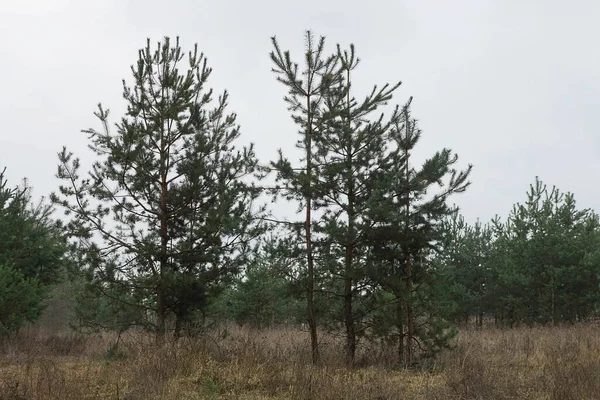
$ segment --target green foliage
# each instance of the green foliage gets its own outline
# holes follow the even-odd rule
[[[258,327],[268,327],[284,323],[299,323],[304,321],[305,311],[302,302],[290,292],[290,282],[283,277],[272,267],[264,261],[253,263],[248,267],[244,278],[237,280],[234,286],[227,290],[220,300],[220,307],[227,316],[240,325],[246,324]]]
[[[104,359],[106,362],[119,361],[125,360],[127,358],[127,354],[120,348],[118,340],[117,342],[111,344],[104,354]]]
[[[354,98],[352,78],[358,62],[353,46],[344,52],[339,45],[333,56],[325,56],[323,37],[314,47],[310,31],[307,35],[306,69],[301,80],[298,74],[298,66],[291,61],[289,53],[280,51],[277,42],[273,39],[275,50],[271,55],[278,78],[290,90],[286,100],[300,129],[301,139],[297,145],[305,152],[304,167],[296,167],[280,152],[279,160],[271,164],[278,174],[276,192],[289,200],[296,200],[306,208],[305,234],[306,252],[296,251],[296,261],[306,256],[306,280],[302,275],[302,265],[294,271],[298,287],[306,289],[314,355],[316,335],[311,315],[317,314],[330,330],[343,325],[347,341],[347,360],[352,363],[357,339],[375,325],[378,292],[383,288],[394,294],[396,303],[405,308],[408,315],[407,348],[426,341],[433,352],[440,347],[433,337],[443,338],[441,317],[436,324],[430,317],[435,295],[425,296],[425,285],[431,270],[429,253],[442,236],[441,221],[454,210],[447,205],[447,198],[466,189],[470,168],[460,171],[453,169],[458,157],[445,148],[428,159],[419,172],[412,167],[412,151],[421,136],[407,104],[400,114],[398,106],[386,120],[383,115],[371,116],[386,105],[399,85],[376,87],[361,103]],[[400,332],[400,344],[404,339],[404,315],[398,314],[395,325]],[[417,330],[416,317],[427,319],[429,328]],[[405,266],[410,258],[414,264],[414,274]],[[420,287],[421,293],[412,300],[415,289]],[[311,211],[317,211],[320,218],[313,220]],[[299,238],[302,225],[294,224]],[[436,184],[442,187],[439,192],[431,193]],[[290,238],[293,248],[298,245]],[[432,294],[435,285],[430,282]],[[413,315],[417,308],[421,314]]]
[[[218,395],[221,391],[221,386],[218,380],[212,377],[208,376],[207,376],[202,380],[202,384],[203,390],[205,395],[209,396],[211,398]]]
[[[26,184],[21,188],[7,188],[3,173],[0,173],[0,264],[4,264],[20,271],[27,278],[35,278],[41,285],[46,286],[52,285],[60,280],[66,264],[64,255],[67,250],[61,224],[51,218],[52,208],[42,202],[34,206],[31,201],[31,188]]]
[[[44,308],[43,300],[47,298],[52,285],[56,283],[63,277],[68,265],[65,255],[68,249],[60,223],[53,220],[50,216],[52,209],[42,202],[35,206],[31,202],[30,188],[26,184],[20,188],[8,188],[3,170],[0,174],[0,333],[9,333],[17,330],[26,323],[38,318]]]
[[[480,326],[484,316],[493,316],[496,322],[511,325],[522,323],[534,324],[561,323],[571,323],[585,320],[597,315],[600,298],[598,292],[600,273],[599,252],[600,226],[597,214],[589,210],[578,210],[573,195],[569,193],[563,194],[555,187],[550,189],[538,179],[531,186],[524,204],[517,203],[504,223],[496,216],[489,225],[483,226],[478,223],[470,227],[458,216],[448,221],[444,255],[438,259],[440,269],[443,273],[446,289],[443,294],[447,301],[453,304],[453,317],[466,321],[475,315]]]
[[[15,269],[0,264],[0,335],[17,331],[22,326],[27,322],[33,321],[39,317],[44,308],[43,303],[44,293],[38,282],[32,278],[25,278],[21,272]]]
[[[176,331],[180,329],[194,312],[206,306],[206,298],[241,269],[252,249],[252,240],[262,232],[256,221],[263,209],[254,205],[260,191],[248,179],[256,175],[257,163],[252,145],[238,150],[234,143],[240,136],[235,114],[227,114],[228,92],[219,95],[215,105],[212,89],[206,87],[211,71],[204,56],[196,48],[185,57],[177,40],[174,44],[166,37],[154,50],[148,45],[139,52],[139,61],[132,67],[133,87],[123,82],[127,111],[113,133],[109,128],[109,112],[100,105],[96,114],[104,128],[100,131],[90,129],[83,131],[90,138],[90,147],[98,159],[86,178],[80,176],[80,161],[64,148],[59,157],[58,176],[64,183],[52,197],[53,201],[62,206],[70,217],[69,232],[77,241],[82,269],[89,288],[115,302],[120,302],[155,315],[144,323],[153,323],[159,338],[165,334],[167,315],[174,314],[177,320]]]
[[[472,166],[462,171],[453,168],[459,158],[448,149],[441,150],[425,161],[420,169],[415,169],[412,153],[421,136],[416,120],[411,117],[409,102],[403,109],[390,132],[391,150],[382,161],[380,169],[375,172],[377,185],[369,209],[368,220],[371,227],[368,236],[371,247],[369,258],[369,275],[381,288],[395,295],[397,311],[391,314],[398,332],[399,355],[405,355],[407,365],[415,361],[413,347],[419,347],[426,352],[436,352],[449,337],[443,332],[446,326],[443,317],[436,312],[438,301],[438,281],[433,267],[436,254],[440,249],[439,245],[444,236],[443,221],[456,210],[447,203],[449,196],[465,191],[469,184],[468,178]]]
[[[326,325],[333,330],[338,326],[344,326],[345,331],[348,362],[353,362],[358,338],[364,334],[366,329],[366,317],[375,302],[365,289],[370,286],[365,269],[366,265],[365,257],[368,252],[367,231],[370,227],[366,215],[371,204],[371,197],[377,184],[374,173],[382,164],[388,145],[388,132],[397,116],[397,107],[385,121],[380,109],[386,105],[400,84],[386,85],[379,89],[375,86],[362,102],[356,99],[352,90],[354,73],[359,63],[353,44],[344,52],[339,45],[335,57],[336,68],[335,75],[337,83],[325,96],[328,116],[323,133],[315,137],[317,183],[319,196],[314,202],[323,215],[315,226],[315,231],[324,237],[318,243],[319,256],[322,260],[325,278],[323,284],[328,292],[339,298],[330,311]]]
[[[103,330],[118,332],[123,332],[132,327],[139,327],[145,330],[152,331],[153,320],[146,311],[151,312],[152,308],[146,304],[148,300],[135,293],[128,285],[112,282],[105,282],[101,284],[95,281],[80,280],[75,281],[74,297],[75,303],[73,311],[74,317],[71,325],[74,329],[85,332],[96,332]]]
[[[499,235],[499,245],[503,251],[499,254],[507,263],[498,270],[500,291],[498,295],[506,302],[498,311],[506,313],[511,322],[544,323],[573,322],[590,317],[595,310],[594,306],[600,299],[597,294],[599,283],[599,265],[589,262],[597,251],[598,238],[600,233],[598,216],[590,210],[577,210],[573,194],[563,194],[556,188],[549,189],[537,178],[535,183],[531,185],[526,204],[516,204],[505,224],[498,223]]]
[[[346,358],[352,363],[358,339],[365,338],[396,343],[400,364],[411,364],[447,348],[456,331],[448,322],[460,323],[475,319],[480,327],[489,316],[501,325],[574,323],[599,316],[600,306],[600,218],[591,210],[578,210],[573,194],[547,188],[537,177],[523,204],[516,204],[506,219],[468,225],[448,199],[468,189],[471,167],[457,169],[458,156],[445,147],[416,167],[414,152],[422,133],[411,113],[411,100],[403,107],[395,106],[387,117],[382,112],[400,84],[375,87],[361,102],[355,98],[354,81],[359,60],[353,46],[327,54],[323,36],[317,41],[308,31],[302,70],[272,37],[271,59],[275,76],[288,90],[284,100],[300,135],[296,145],[304,154],[295,162],[281,151],[268,168],[260,167],[252,145],[239,148],[240,131],[235,114],[228,111],[228,92],[215,97],[207,85],[212,71],[197,46],[187,55],[168,37],[153,50],[149,41],[132,68],[132,84],[122,83],[128,111],[111,130],[108,110],[99,105],[96,114],[102,128],[84,130],[96,160],[84,175],[80,160],[64,148],[59,154],[58,176],[63,183],[51,198],[70,218],[66,227],[50,219],[52,208],[42,203],[32,208],[29,187],[9,189],[0,173],[0,333],[13,332],[39,316],[50,287],[66,274],[71,278],[69,292],[75,300],[75,327],[87,330],[107,329],[121,332],[135,326],[164,335],[171,320],[176,337],[210,315],[260,327],[309,321],[313,360],[318,362],[317,325],[346,335]],[[258,244],[265,231],[266,207],[256,204],[263,190],[256,184],[267,170],[275,172],[274,198],[294,201],[305,214],[303,222],[285,221],[260,250]],[[65,227],[72,240],[69,244],[64,236]]]
[[[436,262],[441,275],[444,288],[441,294],[448,301],[447,306],[452,308],[447,310],[447,315],[456,322],[467,321],[472,316],[476,316],[479,324],[483,322],[484,312],[489,311],[489,306],[495,301],[493,287],[496,278],[495,271],[490,265],[493,250],[493,234],[491,225],[483,225],[479,221],[472,225],[467,224],[459,213],[455,213],[444,223],[445,236],[442,242],[443,250]]]
[[[327,97],[335,90],[335,86],[339,81],[340,75],[336,70],[336,55],[327,56],[324,49],[325,37],[315,41],[311,31],[306,31],[306,47],[303,70],[299,74],[298,65],[292,61],[289,51],[282,51],[275,37],[272,37],[273,51],[269,54],[274,65],[272,71],[277,75],[277,80],[286,86],[289,94],[284,97],[293,120],[299,127],[300,138],[296,146],[304,152],[303,165],[297,168],[280,150],[278,160],[269,164],[276,173],[275,197],[282,196],[288,200],[298,201],[298,212],[305,209],[304,230],[304,240],[306,265],[305,280],[307,322],[311,333],[312,363],[317,363],[319,358],[317,326],[315,304],[315,290],[318,272],[315,266],[313,222],[312,212],[322,195],[319,191],[318,181],[318,170],[315,163],[316,149],[314,145],[316,138],[325,134],[328,124],[334,116],[328,112]],[[292,224],[292,234],[300,238],[302,224]]]

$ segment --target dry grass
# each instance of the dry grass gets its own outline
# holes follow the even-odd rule
[[[322,345],[323,365],[317,368],[310,365],[305,333],[289,329],[255,331],[233,328],[215,333],[201,340],[184,340],[158,349],[149,337],[141,335],[122,336],[119,348],[114,347],[115,338],[107,335],[79,337],[72,334],[52,336],[32,332],[3,343],[0,349],[0,400],[41,399],[478,399],[600,399],[600,328],[593,326],[504,330],[463,331],[456,340],[456,349],[441,356],[429,370],[396,370],[389,365],[389,356],[380,348],[361,348],[358,367],[350,369],[343,365],[339,343],[328,337]]]

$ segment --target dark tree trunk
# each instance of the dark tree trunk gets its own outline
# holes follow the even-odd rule
[[[353,309],[353,292],[352,288],[354,272],[353,267],[353,261],[355,246],[355,217],[354,206],[355,188],[352,154],[352,144],[349,139],[347,146],[347,165],[348,173],[347,177],[348,189],[348,235],[346,239],[345,264],[344,297],[344,317],[346,330],[347,352],[347,363],[351,365],[354,363],[356,348],[356,336]],[[347,96],[348,114],[350,113],[350,94],[348,90]],[[350,81],[350,74],[348,70],[347,75],[347,80]]]
[[[413,354],[412,350],[413,346],[414,324],[414,316],[412,302],[412,294],[413,284],[411,262],[410,256],[407,255],[406,260],[407,288],[407,292],[406,296],[407,302],[407,329],[406,352],[406,365],[411,366],[413,362]]]
[[[346,332],[347,350],[347,364],[353,364],[355,356],[356,346],[356,338],[354,322],[353,318],[352,305],[353,294],[352,291],[352,278],[346,278],[344,284],[344,316]]]
[[[168,187],[167,179],[168,169],[168,144],[164,129],[162,127],[160,138],[160,165],[159,169],[160,183],[160,197],[159,204],[160,212],[159,216],[160,228],[160,241],[161,239],[159,258],[159,266],[157,288],[157,335],[156,339],[158,344],[164,343],[166,314],[165,284],[164,280],[168,261],[168,209],[167,205]]]
[[[160,222],[160,231],[161,241],[159,267],[159,275],[157,285],[157,322],[156,339],[158,344],[162,344],[164,341],[165,331],[166,309],[165,298],[164,275],[168,260],[167,251],[168,240],[167,211],[166,200],[167,194],[166,173],[163,173],[163,177],[161,186],[160,209],[161,207]]]
[[[176,316],[174,331],[174,340],[177,341],[181,338],[182,334],[182,331],[184,323],[184,319],[182,315],[178,314]]]
[[[311,345],[312,360],[314,364],[318,363],[320,358],[318,344],[317,327],[314,309],[314,262],[312,250],[311,222],[312,192],[312,186],[310,183],[306,197],[306,202],[305,237],[307,253],[307,267],[308,271],[307,294],[307,321],[310,329]],[[308,112],[307,120],[306,143],[306,166],[307,176],[312,177],[312,130],[313,116],[311,110],[311,97],[309,94],[306,105]]]
[[[408,243],[409,231],[411,225],[410,204],[410,165],[409,161],[410,157],[408,151],[406,151],[405,158],[405,166],[406,188],[407,191],[405,209],[405,242],[404,247],[405,267],[405,271],[407,286],[406,300],[407,314],[407,328],[406,351],[406,360],[407,366],[411,367],[413,360],[413,354],[412,350],[413,346],[414,322],[412,299],[413,281],[411,259],[410,244]],[[405,113],[405,121],[407,133],[411,132],[410,123],[407,110]]]
[[[404,338],[405,338],[403,321],[404,315],[402,304],[402,300],[400,295],[397,295],[397,300],[396,317],[397,321],[396,324],[398,332],[398,360],[399,364],[404,364],[404,352],[405,348],[404,343]]]

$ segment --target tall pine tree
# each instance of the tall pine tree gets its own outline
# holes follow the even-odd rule
[[[54,199],[72,217],[68,228],[79,241],[91,284],[105,294],[108,287],[121,294],[111,299],[154,313],[154,327],[159,343],[165,338],[167,315],[173,312],[180,323],[203,301],[202,297],[210,287],[235,271],[238,265],[228,265],[232,256],[245,253],[252,237],[259,233],[253,221],[253,201],[259,194],[247,178],[253,176],[257,164],[252,146],[237,151],[234,144],[241,134],[234,114],[227,114],[227,91],[219,96],[215,105],[212,90],[206,87],[211,71],[204,56],[196,47],[186,56],[176,41],[166,38],[152,51],[149,41],[132,69],[133,87],[123,83],[127,112],[113,133],[109,127],[109,112],[100,105],[96,115],[104,128],[84,130],[91,142],[90,146],[97,159],[87,177],[80,176],[80,161],[64,148],[59,157],[58,177],[64,181]]]
[[[338,44],[337,61],[341,81],[326,97],[327,111],[331,117],[327,122],[325,131],[316,137],[314,143],[317,150],[315,155],[321,196],[316,201],[317,207],[323,211],[322,226],[319,231],[324,234],[323,241],[328,243],[331,276],[343,280],[343,290],[336,294],[343,299],[343,322],[346,338],[346,356],[348,363],[352,363],[355,356],[358,332],[363,330],[357,323],[367,310],[357,313],[353,301],[361,299],[365,288],[365,271],[364,258],[366,251],[365,233],[367,229],[364,218],[376,183],[373,179],[373,172],[381,168],[386,148],[386,135],[396,117],[397,110],[384,122],[383,114],[371,116],[389,101],[400,83],[373,88],[372,92],[359,102],[354,96],[352,88],[353,73],[359,63],[354,46],[343,51]]]
[[[289,51],[282,51],[275,37],[271,38],[274,50],[269,54],[274,65],[273,69],[278,81],[284,84],[288,90],[288,94],[284,98],[292,114],[292,118],[299,128],[300,139],[296,144],[304,153],[303,166],[295,167],[280,151],[278,160],[271,164],[277,173],[277,179],[286,198],[298,201],[305,212],[304,227],[304,237],[306,261],[307,320],[310,331],[312,359],[315,364],[319,361],[319,351],[314,303],[315,291],[315,271],[313,225],[312,214],[314,207],[314,202],[320,195],[317,185],[317,171],[314,164],[315,152],[315,137],[322,135],[331,117],[327,112],[325,105],[326,98],[340,79],[337,69],[336,56],[325,56],[325,38],[321,37],[317,42],[309,30],[306,35],[306,49],[304,59],[304,69],[299,73],[298,65],[292,61]]]

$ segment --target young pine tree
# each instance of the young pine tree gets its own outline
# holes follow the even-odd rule
[[[352,87],[352,74],[360,62],[353,45],[343,52],[338,44],[337,54],[338,74],[342,79],[326,98],[327,111],[332,118],[328,120],[324,132],[315,137],[314,144],[316,149],[315,160],[318,171],[320,197],[315,200],[316,206],[323,212],[322,225],[319,229],[328,245],[331,276],[343,280],[342,292],[337,294],[343,301],[343,324],[345,328],[347,363],[354,363],[358,334],[363,329],[356,324],[367,310],[358,313],[354,304],[365,297],[360,295],[365,288],[365,271],[364,258],[367,246],[365,235],[368,228],[365,224],[365,214],[370,204],[370,198],[376,184],[373,178],[373,172],[380,168],[385,154],[387,133],[396,117],[396,110],[386,122],[380,110],[389,101],[400,83],[391,86],[387,84],[380,88],[374,87],[371,93],[360,102],[354,97]],[[372,115],[378,110],[381,114],[372,119]],[[332,291],[339,285],[333,285]]]
[[[599,298],[597,292],[599,271],[597,264],[589,262],[598,251],[598,239],[599,226],[597,214],[588,209],[578,211],[573,194],[560,192],[556,187],[550,189],[537,178],[531,186],[525,204],[515,204],[505,224],[496,223],[503,245],[503,253],[497,255],[508,261],[496,264],[500,287],[497,298],[503,302],[498,308],[501,313],[506,314],[510,324],[522,322],[531,323],[552,324],[581,321],[593,315]]]
[[[419,300],[422,309],[434,300],[430,295],[420,297],[418,291],[427,287],[424,282],[432,283],[429,264],[432,254],[442,237],[442,221],[455,210],[447,204],[448,196],[465,191],[469,184],[468,177],[472,166],[461,172],[453,168],[459,157],[444,149],[425,161],[419,171],[413,167],[412,152],[422,135],[416,121],[410,115],[410,101],[403,109],[389,135],[393,145],[382,167],[377,173],[378,187],[370,212],[370,223],[373,227],[369,236],[372,246],[373,278],[396,296],[397,304],[398,352],[400,360],[410,366],[414,360],[414,346],[421,338],[437,345],[439,340],[429,334],[438,331],[438,325],[432,318],[427,325],[423,321],[416,325],[415,300]],[[429,310],[420,316],[426,319],[433,311]],[[435,192],[435,186],[441,187]],[[425,329],[429,325],[433,330]]]
[[[481,327],[483,323],[483,315],[492,311],[493,300],[491,289],[495,287],[495,276],[490,264],[490,259],[493,252],[493,239],[492,230],[489,224],[483,225],[478,221],[472,225],[467,224],[461,215],[455,213],[444,222],[444,238],[442,242],[441,254],[436,260],[442,280],[445,286],[444,295],[452,309],[449,314],[457,322],[461,321],[468,323],[471,316],[475,316],[477,325]]]
[[[43,300],[49,297],[51,287],[62,279],[69,265],[67,257],[68,248],[62,225],[51,218],[52,208],[43,202],[34,205],[31,201],[31,189],[26,183],[21,187],[8,188],[4,170],[0,170],[0,335],[15,332],[27,322],[38,319],[45,307]]]
[[[257,163],[252,146],[237,150],[234,144],[241,134],[234,114],[227,114],[227,91],[219,96],[215,105],[212,91],[206,87],[211,71],[197,46],[187,55],[181,50],[178,39],[173,43],[168,37],[152,51],[149,41],[132,69],[133,87],[123,82],[127,111],[113,133],[109,128],[109,112],[100,105],[96,115],[102,124],[103,130],[85,129],[91,142],[90,146],[97,159],[87,177],[80,176],[80,161],[64,148],[59,157],[58,177],[64,181],[52,199],[72,216],[69,226],[71,232],[80,242],[92,286],[104,294],[119,293],[111,299],[154,313],[154,327],[159,343],[164,339],[168,314],[174,313],[179,323],[205,301],[204,296],[211,287],[237,270],[238,265],[229,263],[233,257],[246,253],[250,241],[259,231],[253,220],[253,202],[260,193],[247,179],[254,174]]]
[[[274,50],[269,54],[274,65],[273,70],[278,80],[288,88],[288,94],[284,99],[289,106],[294,121],[299,127],[300,139],[296,145],[304,152],[303,167],[293,167],[291,162],[280,151],[278,160],[272,163],[272,167],[277,173],[277,181],[282,183],[282,190],[287,199],[298,201],[305,210],[304,233],[306,264],[307,321],[310,329],[312,359],[315,364],[319,361],[317,326],[314,304],[315,286],[315,266],[313,250],[314,243],[312,213],[314,206],[314,200],[320,196],[317,186],[317,171],[314,164],[315,150],[314,141],[317,136],[322,135],[327,123],[331,118],[327,113],[324,100],[340,79],[337,69],[336,56],[328,56],[324,54],[325,40],[322,36],[317,42],[309,30],[306,34],[306,46],[304,71],[298,72],[298,65],[291,60],[289,51],[282,51],[275,37],[271,38]]]

